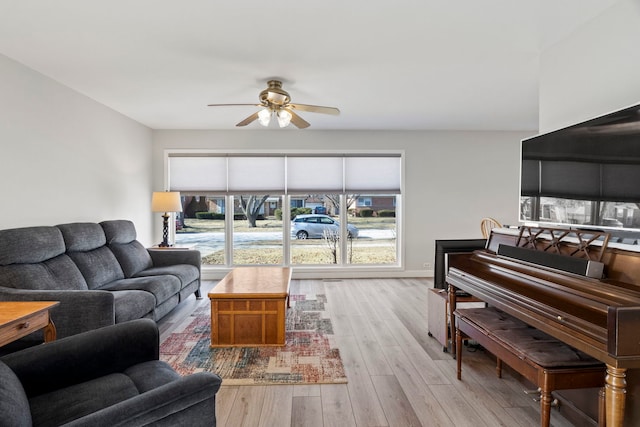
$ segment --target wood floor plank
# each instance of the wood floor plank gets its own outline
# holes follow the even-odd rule
[[[238,386],[223,386],[219,390],[216,396],[216,417],[218,425],[227,425],[227,421],[231,412],[238,390]]]
[[[391,369],[385,358],[380,345],[373,333],[368,322],[368,319],[361,315],[353,315],[348,317],[351,322],[353,330],[359,331],[355,337],[365,364],[370,375],[392,375]]]
[[[322,408],[322,401],[320,397],[316,396],[302,397],[298,396],[293,398],[293,413],[291,423],[291,427],[323,427]]]
[[[390,326],[396,334],[396,339],[406,355],[416,368],[418,372],[427,384],[446,384],[450,383],[447,377],[441,372],[439,368],[423,349],[421,345],[415,341],[410,333],[405,329],[400,321],[397,319],[394,321],[390,321]]]
[[[356,424],[347,386],[343,384],[327,384],[321,386],[322,411],[322,415],[324,427],[356,427]]]
[[[378,396],[380,400],[387,419],[390,426],[420,427],[423,425],[418,418],[412,406],[395,376],[391,375],[373,376],[372,380]]]
[[[482,426],[493,427],[495,424],[485,424],[477,415],[474,409],[468,403],[463,396],[453,385],[430,385],[429,387],[432,391],[434,395],[456,427],[480,427]]]
[[[343,358],[343,362],[348,381],[347,386],[348,388],[354,415],[357,425],[361,427],[380,426],[387,426],[388,424],[374,388],[370,376],[368,372],[356,341],[353,336],[347,337],[346,336],[336,337]]]
[[[522,408],[524,407],[519,407],[515,408],[505,408],[512,416],[512,417],[518,421],[515,425],[522,427],[536,426],[540,424],[540,412],[530,407]],[[554,408],[552,408],[550,422],[551,427],[571,427],[574,425],[561,417],[559,412]]]
[[[390,294],[387,280],[387,286],[384,286],[385,290],[382,292],[383,285],[379,287],[380,292],[373,293],[369,293],[368,297],[376,309],[372,312],[378,313],[377,307],[383,312],[383,306],[390,310],[385,320],[385,324],[393,334],[397,343],[402,347],[416,367],[421,376],[424,378],[427,384],[445,384],[449,382],[422,347],[415,339],[414,335],[406,328],[405,324],[393,312],[393,305],[398,303],[397,299]],[[414,323],[422,324],[426,332],[426,304],[424,316],[420,312],[418,318],[413,319]]]
[[[431,339],[428,334],[428,318],[427,313],[428,307],[427,300],[429,287],[427,282],[414,281],[403,279],[399,281],[403,286],[399,288],[398,292],[387,292],[385,295],[394,314],[403,324],[411,334],[422,346]]]
[[[259,421],[259,427],[288,426],[292,424],[293,389],[294,385],[279,385],[271,387],[265,387],[264,400],[262,406],[262,410]]]
[[[527,427],[539,425],[540,422],[539,419],[540,414],[533,409],[528,407],[512,407],[510,408],[505,408],[506,412],[515,420],[514,426],[523,427]]]
[[[394,347],[383,347],[383,351],[393,370],[396,379],[406,396],[416,414],[423,423],[428,420],[428,426],[449,426],[453,423],[444,410],[442,403],[437,400],[428,386],[414,365],[409,359],[400,346]]]
[[[370,329],[380,345],[385,346],[394,346],[398,345],[393,332],[387,326],[386,322],[377,309],[371,303],[367,297],[363,295],[358,302],[359,306],[367,313],[366,319],[370,326]]]
[[[307,280],[292,280],[291,282],[290,289],[296,289],[296,292],[290,292],[291,294],[295,294],[306,295],[310,300],[311,298],[315,299],[316,295],[323,293],[324,289],[323,284],[321,280],[305,279]]]
[[[301,397],[316,396],[316,397],[320,396],[320,384],[304,384],[302,385],[295,385],[293,392],[293,397]]]
[[[481,382],[487,391],[504,407],[516,407],[533,406],[532,400],[523,391],[525,387],[519,383],[511,376],[507,370],[503,370],[502,378],[497,377],[495,367],[495,359],[489,356],[482,351],[473,352],[467,352],[463,349],[464,352],[462,370],[462,380],[468,377],[472,377],[476,381]],[[514,389],[508,384],[513,383]]]
[[[226,427],[254,427],[260,425],[260,418],[264,401],[265,400],[266,386],[243,386],[238,388],[238,391],[229,415],[223,425]]]
[[[463,396],[467,402],[474,410],[476,415],[479,419],[483,420],[486,425],[493,426],[510,427],[518,424],[507,409],[502,406],[494,399],[492,394],[487,392],[483,384],[476,381],[472,378],[467,378],[463,381],[457,380],[456,375],[456,361],[450,357],[449,361],[443,360],[435,362],[439,365],[443,365],[441,371],[450,377],[451,383],[456,389],[459,394]]]
[[[328,305],[328,312],[331,317],[334,335],[339,336],[350,336],[354,334],[348,317],[350,311],[347,303],[344,299],[344,294],[342,290],[343,283],[327,282],[329,283],[325,283],[325,289]]]

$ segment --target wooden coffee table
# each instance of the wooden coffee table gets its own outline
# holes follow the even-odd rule
[[[40,329],[44,329],[44,341],[48,342],[56,339],[56,330],[48,311],[53,307],[59,304],[59,302],[51,302],[35,301],[21,302],[0,302],[0,347],[32,333]]]
[[[291,274],[291,269],[286,267],[237,267],[230,272],[208,293],[211,303],[211,347],[264,346],[283,346],[285,342],[285,320]]]

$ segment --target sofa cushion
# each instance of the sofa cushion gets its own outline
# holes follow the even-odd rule
[[[124,277],[123,271],[114,255],[106,246],[106,237],[103,228],[98,223],[71,223],[58,225],[57,228],[61,231],[66,247],[67,254],[75,263],[85,279],[89,289],[95,289],[99,288],[105,284]]]
[[[65,244],[60,230],[55,227],[39,226],[41,227],[30,227],[0,230],[0,265],[23,264],[38,263],[55,257],[65,252]]]
[[[137,388],[133,382],[126,374],[116,373],[97,378],[92,380],[33,397],[29,399],[34,426],[51,427],[58,426],[130,398],[139,394]]]
[[[165,362],[158,360],[154,360],[135,365],[125,370],[124,373],[131,378],[140,393],[143,393],[174,381],[182,377]]]
[[[115,317],[115,323],[120,323],[141,318],[153,318],[156,302],[155,296],[149,292],[141,290],[124,290],[120,291],[111,291],[114,297]]]
[[[187,264],[179,264],[175,265],[149,268],[136,274],[136,277],[167,275],[172,275],[177,277],[181,283],[181,289],[183,288],[200,277],[200,273],[197,267]]]
[[[512,347],[519,352],[522,359],[528,359],[541,366],[548,368],[574,366],[588,366],[601,365],[601,362],[586,354],[554,338],[539,330],[530,327],[526,328],[518,328],[511,330],[504,330],[494,331],[493,335],[499,340]]]
[[[66,247],[66,252],[74,252],[89,251],[106,245],[106,239],[104,231],[100,225],[96,223],[70,223],[68,224],[61,224],[56,226],[62,233]]]
[[[0,361],[0,415],[1,413],[0,425],[4,427],[30,427],[32,424],[29,402],[21,383],[13,371],[7,365]]]
[[[122,269],[115,256],[106,246],[85,252],[70,252],[68,255],[75,263],[85,279],[89,289],[97,289],[116,280],[123,279],[124,275]]]
[[[103,229],[106,237],[106,242],[108,245],[115,244],[125,244],[137,240],[137,234],[134,223],[128,220],[108,220],[100,223],[100,225]]]
[[[121,266],[126,277],[133,277],[138,273],[153,266],[151,257],[145,247],[139,241],[133,241],[133,242],[122,244],[110,244],[109,247],[115,255]]]
[[[28,264],[16,264],[4,266],[0,266],[0,282],[2,286],[23,289],[52,290],[87,290],[88,286],[82,274],[74,262],[67,255],[63,254],[43,262]]]
[[[158,306],[179,292],[181,284],[177,277],[169,275],[158,276],[122,279],[111,282],[101,288],[103,290],[108,290],[112,291],[119,290],[140,290],[150,292],[155,298],[155,306]]]
[[[530,326],[526,323],[494,307],[484,308],[466,308],[457,310],[457,314],[485,331],[485,334],[502,343],[521,359],[528,359],[540,366],[549,368],[567,366],[589,366],[602,364],[601,362],[537,329]]]
[[[153,263],[151,257],[146,249],[141,243],[136,240],[137,236],[133,222],[126,220],[109,220],[100,223],[105,233],[107,244],[118,260],[126,277],[132,277],[137,273],[148,268],[152,267]]]

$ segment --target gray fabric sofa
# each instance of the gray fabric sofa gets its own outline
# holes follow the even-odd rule
[[[14,427],[85,426],[89,427],[136,426],[215,426],[215,396],[221,385],[220,377],[212,373],[202,372],[182,377],[166,363],[159,360],[159,337],[157,325],[151,319],[140,319],[87,332],[20,351],[0,358],[0,427]]]
[[[51,313],[59,338],[98,328],[139,318],[149,318],[158,321],[192,293],[200,298],[201,257],[197,250],[146,249],[137,239],[134,223],[126,220],[113,220],[99,223],[72,223],[53,226],[42,226],[0,230],[0,300],[9,301],[32,300],[60,301]],[[29,337],[33,341],[42,340],[36,333]]]

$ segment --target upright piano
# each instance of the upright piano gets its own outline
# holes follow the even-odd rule
[[[609,233],[530,227],[523,226],[516,230],[497,229],[492,232],[485,249],[467,253],[449,254],[446,280],[449,285],[451,311],[455,310],[455,297],[461,292],[466,292],[574,347],[605,363],[607,367],[605,382],[606,418],[607,426],[640,425],[640,404],[640,387],[636,383],[628,390],[629,373],[640,379],[640,301],[640,254],[609,241]]]

